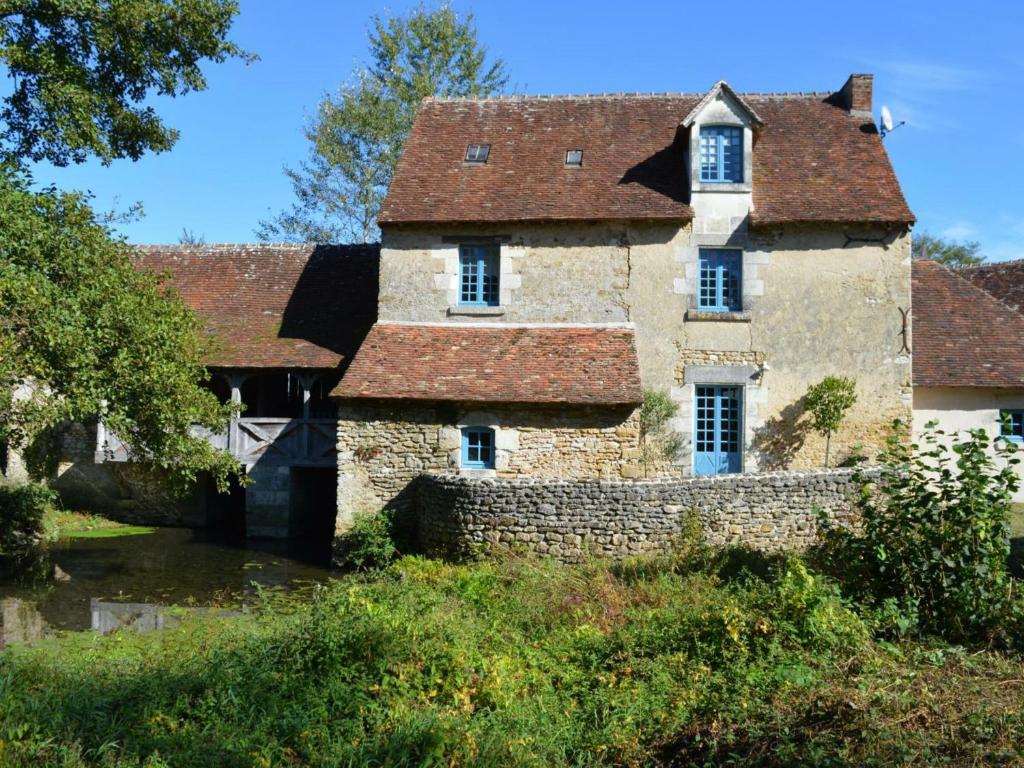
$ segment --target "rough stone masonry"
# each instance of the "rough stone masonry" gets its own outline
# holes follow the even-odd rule
[[[841,525],[854,523],[853,495],[856,489],[852,469],[821,470],[644,481],[625,481],[474,478],[445,474],[423,474],[417,488],[421,540],[430,554],[456,557],[479,547],[519,548],[573,563],[587,555],[620,557],[667,550],[682,532],[688,516],[696,513],[710,544],[745,544],[761,550],[796,549],[815,542],[819,509]]]

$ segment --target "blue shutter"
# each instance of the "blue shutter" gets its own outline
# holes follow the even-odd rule
[[[468,245],[460,247],[460,273],[459,304],[494,306],[498,306],[500,296],[499,289],[500,263],[498,249],[493,246]]]
[[[742,310],[742,252],[737,250],[699,249],[699,266],[697,306],[700,310],[717,312],[738,311]]]

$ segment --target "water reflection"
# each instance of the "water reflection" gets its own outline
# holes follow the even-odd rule
[[[258,590],[274,589],[293,590],[329,579],[326,547],[313,551],[306,545],[283,542],[258,543],[222,537],[208,532],[183,529],[159,529],[153,534],[99,539],[73,539],[59,543],[48,551],[49,560],[70,577],[68,581],[36,580],[34,584],[0,582],[0,645],[43,637],[48,631],[94,629],[106,632],[125,627],[143,631],[163,627],[179,620],[180,612],[166,610],[166,606],[236,608],[254,597]]]

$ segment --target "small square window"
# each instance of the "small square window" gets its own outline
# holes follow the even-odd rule
[[[583,149],[571,149],[566,151],[565,165],[571,167],[582,167]]]
[[[486,163],[488,159],[490,146],[489,144],[469,144],[467,150],[465,158],[465,162],[470,163]]]
[[[1019,443],[1024,442],[1024,411],[1020,410],[1000,410],[1000,436],[1005,439],[1010,441]]]
[[[462,467],[474,469],[493,469],[495,465],[495,434],[493,429],[484,427],[467,427],[462,430]]]

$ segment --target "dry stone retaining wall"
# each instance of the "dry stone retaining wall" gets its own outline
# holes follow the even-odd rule
[[[430,554],[456,556],[479,546],[519,548],[573,562],[588,554],[617,557],[667,550],[681,532],[688,515],[697,514],[709,544],[746,544],[762,550],[796,549],[811,545],[816,538],[818,509],[842,525],[853,523],[853,469],[839,469],[646,481],[558,481],[534,479],[478,479],[446,474],[424,474],[417,487],[421,540]]]

